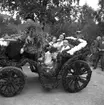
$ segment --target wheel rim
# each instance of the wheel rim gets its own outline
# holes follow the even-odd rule
[[[23,86],[24,82],[23,78],[20,77],[23,75],[19,74],[13,70],[12,69],[8,69],[8,71],[7,69],[5,73],[5,70],[0,73],[0,88],[1,94],[5,95],[6,96],[13,96],[14,95],[22,89],[24,85]]]
[[[72,64],[70,69],[67,70],[67,73],[65,78],[66,84],[68,87],[68,88],[72,89],[70,90],[76,92],[76,91],[80,90],[86,86],[90,80],[91,75],[91,71],[89,67],[86,63],[77,61],[78,62],[76,62]]]

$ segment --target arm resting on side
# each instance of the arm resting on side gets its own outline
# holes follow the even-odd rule
[[[81,50],[83,48],[87,45],[87,42],[86,41],[82,39],[78,39],[78,41],[81,43],[70,50],[66,52],[69,53],[71,55],[72,55],[77,51]]]
[[[72,36],[71,37],[67,37],[64,39],[68,40],[67,39],[77,40],[78,39]]]

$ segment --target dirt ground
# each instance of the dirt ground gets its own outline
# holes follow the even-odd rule
[[[99,67],[97,70],[93,70],[92,77],[90,82],[86,88],[80,92],[76,93],[69,93],[65,92],[61,84],[60,85],[58,88],[59,89],[55,89],[49,92],[44,91],[44,89],[42,88],[40,83],[38,79],[38,75],[33,73],[25,66],[23,69],[27,76],[28,76],[26,82],[25,88],[23,90],[20,94],[16,96],[11,98],[7,98],[0,96],[0,105],[104,105],[104,72],[101,71]]]

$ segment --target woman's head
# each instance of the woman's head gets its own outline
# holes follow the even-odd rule
[[[57,40],[56,36],[55,38],[54,36],[52,39],[52,43],[53,41],[55,43]]]
[[[60,40],[64,40],[65,38],[65,33],[62,33],[59,37]]]
[[[64,46],[68,46],[69,44],[68,40],[64,40],[63,43]]]

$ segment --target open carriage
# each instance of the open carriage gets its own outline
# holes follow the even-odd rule
[[[69,92],[78,92],[85,88],[88,84],[90,80],[92,72],[90,68],[85,59],[88,53],[87,51],[88,51],[86,47],[72,56],[68,54],[63,52],[61,55],[59,54],[51,67],[49,67],[44,64],[44,60],[41,61],[39,60],[38,59],[39,52],[37,51],[33,54],[28,53],[24,51],[21,55],[20,51],[23,47],[25,43],[26,42],[19,40],[9,40],[9,45],[7,39],[6,41],[3,41],[7,44],[0,46],[0,68],[1,66],[0,73],[0,94],[4,96],[9,97],[14,96],[22,91],[24,87],[25,83],[25,76],[23,72],[22,67],[23,66],[27,63],[29,63],[31,71],[39,74],[39,78],[41,83],[44,88],[49,89],[55,88],[57,87],[60,80],[62,80],[62,83],[65,90]]]
[[[56,88],[57,87],[60,80],[61,80],[63,86],[66,91],[73,93],[78,92],[85,88],[88,84],[91,78],[92,71],[91,70],[88,64],[87,63],[86,59],[88,54],[90,53],[88,46],[85,47],[80,50],[76,52],[72,55],[69,54],[64,51],[60,53],[58,53],[56,60],[53,60],[53,65],[49,67],[49,66],[44,65],[42,61],[42,63],[40,63],[39,69],[40,81],[42,84],[43,88],[48,89]],[[69,39],[69,42],[74,46],[78,45],[79,42],[78,41],[74,41]]]

